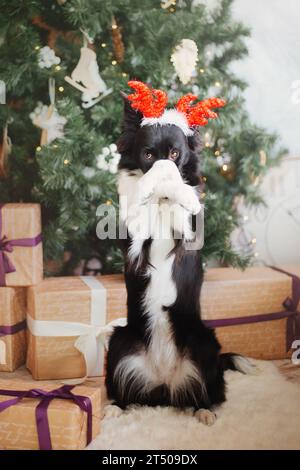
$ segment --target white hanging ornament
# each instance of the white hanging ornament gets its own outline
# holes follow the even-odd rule
[[[82,108],[89,108],[101,100],[106,96],[112,92],[112,89],[108,89],[99,72],[99,69],[96,58],[96,53],[91,49],[87,47],[88,41],[92,42],[91,38],[84,32],[84,37],[85,45],[81,48],[81,52],[79,61],[72,73],[71,77],[67,76],[65,78],[66,81],[77,89],[82,92]]]
[[[116,143],[115,145],[114,143],[109,145],[109,147],[104,147],[102,150],[101,154],[100,154],[95,158],[97,158],[97,162],[96,164],[97,168],[105,171],[109,171],[110,173],[115,174],[117,173],[118,165],[120,158],[120,154],[118,153]]]
[[[65,117],[59,115],[55,107],[55,81],[52,77],[49,80],[49,88],[50,106],[43,105],[40,101],[34,111],[30,114],[33,124],[42,129],[40,144],[40,146],[46,145],[50,143],[57,138],[62,138],[64,135],[63,128],[67,121]]]
[[[45,46],[39,50],[38,59],[38,66],[41,68],[49,68],[53,65],[58,65],[61,61],[61,59],[57,56],[55,55],[55,51],[48,46]]]
[[[179,45],[176,46],[171,56],[171,62],[173,63],[176,73],[183,84],[187,84],[195,73],[196,64],[198,60],[198,49],[196,44],[193,40],[187,39],[182,39]]]

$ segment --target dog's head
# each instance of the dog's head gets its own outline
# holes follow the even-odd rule
[[[148,171],[156,161],[164,159],[173,161],[177,166],[181,174],[190,184],[195,185],[199,184],[200,169],[199,168],[199,157],[201,146],[199,133],[196,129],[192,135],[186,136],[180,127],[174,124],[160,125],[146,125],[141,127],[143,116],[140,112],[133,109],[130,102],[125,94],[122,94],[124,102],[124,116],[122,126],[122,133],[118,141],[118,150],[121,155],[121,159],[119,165],[120,169],[126,169],[131,170],[140,169],[144,174]]]

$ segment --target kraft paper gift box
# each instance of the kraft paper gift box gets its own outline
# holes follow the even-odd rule
[[[43,259],[41,237],[41,213],[39,204],[24,203],[10,203],[6,204],[0,204],[0,286],[27,286],[36,284],[42,280],[43,274]]]
[[[25,330],[26,326],[26,288],[0,287],[0,371],[13,371],[21,365],[25,363],[26,357],[26,334]]]
[[[99,434],[100,430],[101,408],[101,387],[63,385],[52,383],[38,383],[26,380],[10,380],[0,379],[0,449],[19,450],[73,450],[85,448],[87,444]]]
[[[27,305],[28,345],[27,366],[35,379],[68,379],[83,378],[87,376],[99,376],[104,374],[105,348],[108,333],[112,331],[112,326],[116,324],[125,324],[126,308],[126,291],[122,275],[118,275],[93,277],[87,276],[47,278],[39,284],[28,289]]]
[[[242,272],[238,269],[228,268],[219,268],[211,269],[206,272],[201,295],[202,318],[208,326],[214,327],[223,352],[234,352],[258,359],[282,359],[290,356],[293,340],[300,340],[300,315],[299,311],[300,285],[300,266],[288,266],[283,268],[284,273],[267,267],[251,267]]]

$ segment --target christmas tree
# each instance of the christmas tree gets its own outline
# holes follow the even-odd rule
[[[165,90],[174,103],[184,94],[191,92],[202,98],[216,96],[224,98],[228,104],[221,110],[219,118],[201,129],[203,148],[201,155],[203,179],[202,184],[202,198],[205,203],[205,240],[203,255],[205,260],[213,258],[225,265],[245,266],[250,258],[235,252],[230,241],[230,234],[241,222],[236,203],[242,197],[247,204],[260,204],[259,183],[267,169],[278,162],[284,151],[277,146],[277,137],[251,123],[245,109],[242,93],[246,85],[231,70],[231,62],[243,59],[247,52],[244,40],[250,30],[232,18],[231,9],[232,0],[221,0],[214,9],[206,8],[205,1],[171,0],[44,0],[8,1],[0,0],[0,79],[6,88],[6,104],[0,104],[1,165],[0,201],[34,201],[42,204],[44,251],[47,270],[58,273],[71,273],[81,260],[99,259],[102,273],[122,270],[122,258],[116,240],[99,240],[96,235],[97,206],[103,203],[117,207],[116,180],[117,152],[115,144],[119,135],[123,104],[119,91],[129,92],[128,79],[138,79]],[[184,39],[194,40],[198,49],[198,60],[194,70],[195,52],[193,43]],[[55,261],[54,268],[49,261]]]

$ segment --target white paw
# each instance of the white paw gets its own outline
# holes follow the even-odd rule
[[[156,181],[151,174],[147,174],[140,180],[139,185],[139,201],[143,204],[145,203],[153,196],[156,183]]]
[[[212,426],[215,423],[216,419],[216,414],[213,412],[207,409],[200,409],[195,412],[195,417],[202,423],[208,426]]]
[[[178,169],[178,168],[175,163],[169,160],[157,160],[159,161],[155,162],[152,168],[154,173],[157,175],[157,180],[160,181],[175,181],[179,183],[182,183],[182,178]]]
[[[123,412],[123,410],[119,407],[115,405],[106,405],[104,409],[104,417],[109,418],[116,418],[120,416]]]
[[[194,190],[191,186],[184,184],[182,187],[178,188],[178,203],[184,207],[187,211],[195,215],[196,214],[201,211],[201,205],[196,194]]]

